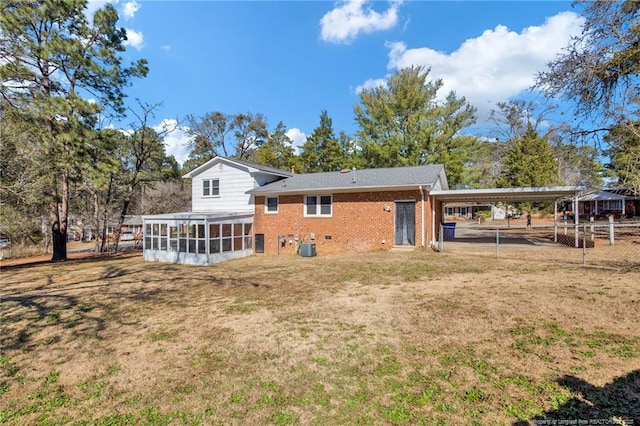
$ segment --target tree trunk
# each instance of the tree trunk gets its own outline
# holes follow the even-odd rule
[[[93,210],[94,208],[93,215],[93,222],[92,226],[91,231],[93,235],[90,237],[94,238],[94,249],[95,253],[100,253],[99,236],[100,223],[99,218],[99,204],[98,191],[96,190],[92,192]]]
[[[104,253],[105,251],[107,238],[108,216],[108,208],[111,201],[111,197],[113,180],[113,174],[110,174],[108,187],[104,205],[103,218],[101,238],[102,238],[101,242],[100,253]]]
[[[50,221],[52,236],[52,247],[53,249],[52,262],[63,261],[67,261],[67,235],[68,213],[69,187],[69,181],[65,172],[61,179],[61,194],[58,193],[57,183],[55,186],[55,192],[49,206],[50,214]]]
[[[127,196],[124,201],[119,220],[117,226],[117,230],[114,230],[116,234],[115,237],[115,247],[114,252],[117,253],[120,240],[120,236],[124,221],[127,214],[131,199],[133,191],[133,187],[130,185],[128,189]]]

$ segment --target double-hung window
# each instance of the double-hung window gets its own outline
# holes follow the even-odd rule
[[[612,211],[615,210],[622,210],[622,200],[605,200],[603,204],[604,210]]]
[[[203,181],[203,196],[219,196],[220,194],[220,184],[219,179],[206,179],[204,180]]]
[[[330,195],[325,196],[315,195],[309,195],[305,196],[304,209],[304,216],[308,217],[317,216],[324,216],[328,217],[332,216],[332,196]]]
[[[265,202],[265,213],[277,213],[278,211],[278,197],[266,197]]]

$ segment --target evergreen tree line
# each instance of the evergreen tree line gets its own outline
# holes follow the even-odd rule
[[[149,71],[145,59],[124,65],[121,54],[125,49],[126,31],[117,26],[118,13],[109,3],[89,18],[85,15],[87,0],[39,1],[0,0],[0,232],[18,242],[44,237],[53,250],[53,260],[66,260],[67,238],[73,227],[71,220],[80,220],[100,237],[113,224],[117,231],[127,215],[189,210],[190,189],[180,176],[218,155],[302,173],[443,163],[452,188],[570,185],[601,186],[603,177],[615,178],[619,184],[640,192],[638,161],[640,151],[637,101],[640,27],[637,2],[593,2],[585,8],[586,25],[581,36],[538,77],[537,85],[552,98],[559,96],[576,103],[576,113],[591,117],[597,112],[604,122],[603,127],[576,128],[565,123],[549,125],[550,110],[519,99],[497,104],[491,116],[495,128],[491,139],[469,134],[464,131],[476,122],[476,109],[456,93],[441,94],[442,80],[430,78],[428,68],[412,67],[398,71],[382,86],[363,90],[353,112],[357,129],[353,135],[335,131],[328,111],[321,110],[318,125],[299,148],[294,147],[282,121],[271,132],[262,113],[229,114],[217,111],[198,116],[187,116],[186,125],[192,137],[189,159],[181,166],[165,152],[164,137],[173,129],[151,127],[158,106],[139,101],[127,104],[123,93],[135,78],[144,78]],[[127,115],[132,121],[122,131],[104,125],[109,120],[120,120]],[[99,252],[108,249],[105,239],[95,245]],[[580,143],[581,138],[596,138],[589,143]],[[599,162],[603,155],[610,160],[604,165]]]
[[[286,125],[281,120],[272,132],[268,132],[264,115],[247,113],[234,116],[218,112],[208,113],[201,117],[188,116],[188,128],[193,140],[189,157],[183,166],[185,173],[216,156],[235,158],[276,168],[304,173],[337,171],[346,168],[373,168],[444,164],[451,188],[459,188],[570,185],[597,186],[601,184],[603,168],[596,149],[567,142],[563,126],[549,127],[542,133],[539,129],[550,110],[538,111],[536,120],[531,119],[532,111],[540,110],[533,102],[513,101],[497,104],[492,116],[496,134],[508,135],[505,140],[491,139],[464,133],[476,120],[476,109],[452,91],[441,100],[438,93],[442,86],[442,80],[429,81],[429,70],[422,67],[410,67],[399,71],[389,78],[386,85],[360,92],[360,103],[353,107],[358,130],[352,136],[340,130],[337,134],[327,110],[321,110],[318,125],[299,148],[288,138]]]

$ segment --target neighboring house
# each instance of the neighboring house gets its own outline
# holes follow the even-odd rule
[[[296,251],[299,241],[315,242],[318,252],[327,253],[386,250],[399,246],[410,247],[423,247],[437,240],[437,228],[442,212],[442,205],[430,195],[431,191],[449,189],[443,165],[426,165],[422,166],[355,170],[295,175],[251,190],[247,193],[255,196],[255,252],[271,254]]]
[[[458,205],[449,205],[444,208],[444,214],[445,220],[471,219],[478,208],[470,204],[462,204]]]
[[[144,260],[203,265],[253,254],[253,225],[254,197],[246,192],[252,189],[292,175],[291,173],[267,167],[221,157],[215,157],[182,177],[192,179],[192,211],[149,216],[143,216],[144,230]]]
[[[587,192],[579,196],[578,201],[578,212],[579,216],[584,218],[593,217],[597,219],[602,219],[612,215],[617,218],[634,217],[640,216],[640,197],[629,190],[617,189],[615,190],[595,190]]]

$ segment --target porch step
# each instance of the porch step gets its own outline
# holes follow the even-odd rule
[[[390,250],[390,252],[410,252],[415,251],[416,247],[415,246],[403,245],[394,245]]]

